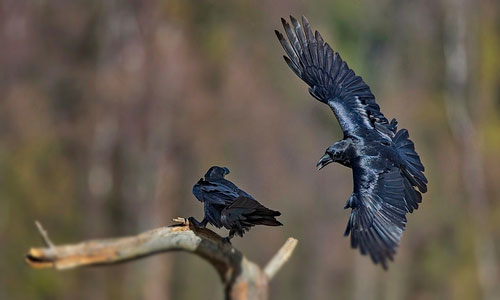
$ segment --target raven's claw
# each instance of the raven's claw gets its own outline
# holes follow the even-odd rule
[[[189,217],[188,220],[189,224],[192,224],[197,227],[202,227],[199,225],[201,225],[199,221],[198,221],[193,217]]]

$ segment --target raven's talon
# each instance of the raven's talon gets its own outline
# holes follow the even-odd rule
[[[200,222],[198,222],[195,218],[191,216],[191,217],[188,218],[188,223],[193,225],[197,227],[200,227]]]
[[[223,243],[227,244],[232,245],[229,237],[226,237],[222,239]]]

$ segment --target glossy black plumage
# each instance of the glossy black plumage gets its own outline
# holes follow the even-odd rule
[[[226,239],[230,240],[236,233],[241,236],[252,227],[256,225],[278,226],[282,224],[274,218],[280,215],[280,212],[269,209],[262,205],[250,195],[244,191],[240,189],[230,181],[223,178],[230,172],[228,168],[223,167],[213,166],[207,172],[193,187],[193,193],[198,200],[204,203],[204,218],[200,223],[194,218],[190,216],[189,221],[197,226],[204,227],[209,223],[219,228],[223,227],[230,230],[229,235]]]
[[[421,193],[425,193],[427,189],[427,180],[423,173],[424,168],[406,129],[397,130],[397,123],[394,118],[390,123],[381,112],[368,85],[348,67],[347,63],[326,43],[318,32],[313,33],[306,18],[301,18],[304,29],[295,18],[290,17],[291,25],[285,20],[281,19],[287,39],[277,30],[276,34],[287,55],[283,57],[294,73],[309,85],[309,92],[313,97],[329,106],[338,120],[345,138],[331,145],[318,163],[319,170],[333,161],[353,169],[354,190],[345,207],[352,209],[345,233],[351,236],[351,247],[359,248],[362,254],[369,254],[375,263],[380,263],[386,268],[388,259],[392,260],[406,224],[406,214],[417,208],[422,199]]]

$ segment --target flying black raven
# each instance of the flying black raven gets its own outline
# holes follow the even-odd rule
[[[189,222],[199,227],[204,227],[209,223],[219,228],[224,227],[230,230],[228,237],[224,239],[229,242],[235,233],[241,236],[252,227],[256,225],[278,226],[283,225],[274,218],[282,213],[267,208],[262,205],[250,195],[244,191],[240,189],[230,181],[224,179],[224,176],[230,173],[229,169],[225,167],[212,166],[207,172],[193,187],[193,193],[198,200],[204,203],[204,219],[200,222],[193,217],[189,217]]]
[[[423,173],[424,168],[406,129],[397,130],[397,121],[394,119],[389,123],[380,110],[368,85],[348,67],[347,63],[325,42],[317,30],[314,35],[307,19],[302,17],[303,28],[295,18],[290,17],[291,25],[282,18],[282,23],[288,40],[278,31],[274,31],[286,53],[285,60],[294,73],[309,85],[309,92],[313,97],[329,106],[338,120],[345,138],[329,146],[317,165],[319,170],[333,161],[353,169],[354,190],[344,207],[352,209],[345,233],[346,236],[351,234],[351,244],[353,248],[359,247],[362,254],[369,254],[374,263],[381,263],[384,269],[387,268],[387,259],[392,260],[406,224],[406,214],[417,208],[422,199],[421,193],[425,193],[427,189],[427,180]]]

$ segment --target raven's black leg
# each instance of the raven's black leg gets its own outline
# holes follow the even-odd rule
[[[205,218],[200,222],[198,221],[193,217],[189,217],[188,219],[189,223],[195,225],[197,227],[205,228],[208,222],[208,220],[209,219]]]
[[[242,236],[243,238],[244,230],[240,223],[238,221],[237,223],[237,229],[235,230],[241,238]]]
[[[230,240],[234,237],[235,232],[236,231],[231,229],[228,236],[223,239],[223,242],[230,244],[231,244]]]
[[[355,209],[358,205],[359,204],[357,199],[354,195],[354,192],[349,198],[346,203],[344,207],[344,209],[351,208]]]

